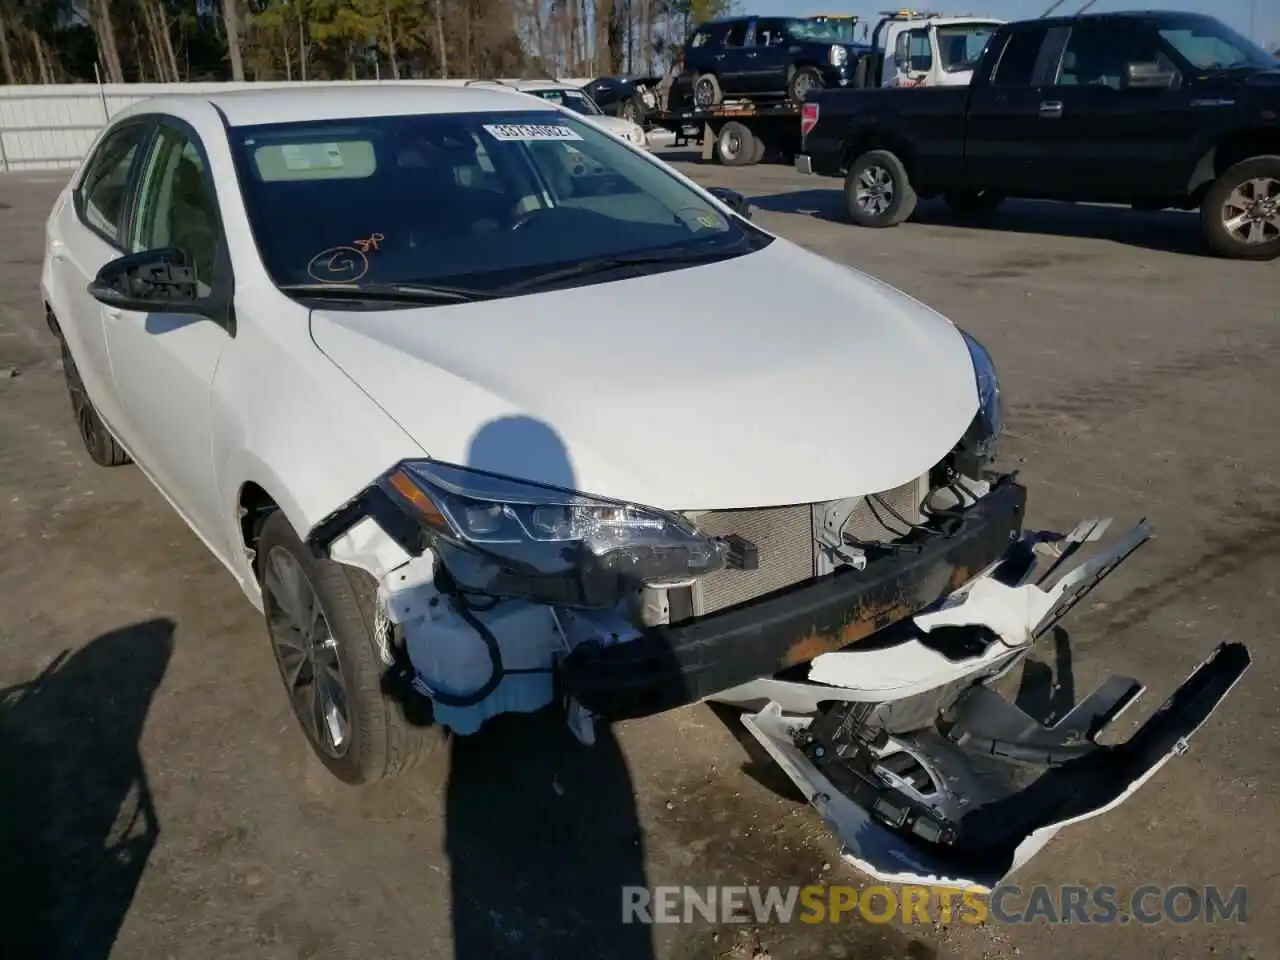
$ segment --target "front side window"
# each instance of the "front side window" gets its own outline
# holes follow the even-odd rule
[[[974,70],[999,25],[994,23],[972,23],[938,26],[936,34],[940,59],[943,70],[949,73]]]
[[[895,59],[900,69],[915,72],[926,72],[931,70],[933,59],[928,28],[918,28],[900,34],[895,45]]]
[[[78,191],[80,213],[87,223],[114,243],[119,244],[121,226],[128,199],[129,175],[138,150],[145,139],[148,128],[142,124],[133,122],[107,135],[90,161]]]
[[[581,115],[598,116],[604,113],[590,97],[577,90],[565,89],[528,90],[533,95],[547,101],[571,110]]]
[[[1128,25],[1100,24],[1085,24],[1073,28],[1064,51],[1056,80],[1058,86],[1101,86],[1120,91],[1128,85],[1128,70],[1130,63],[1155,64],[1162,71],[1171,72],[1176,68],[1161,51],[1154,35]]]
[[[756,23],[755,38],[755,45],[764,47],[781,45],[787,42],[783,22],[776,20],[761,20]]]
[[[131,246],[135,252],[178,247],[186,256],[188,265],[194,267],[198,282],[211,284],[220,229],[215,197],[200,154],[194,142],[176,130],[163,128],[147,158],[142,176],[138,210],[134,225]]]
[[[769,241],[765,234],[729,215],[666,170],[583,120],[545,109],[490,113],[402,116],[231,128],[230,135],[250,224],[267,270],[278,285],[317,283],[444,284],[476,291],[495,291],[594,258],[663,253],[730,257],[745,254]]]

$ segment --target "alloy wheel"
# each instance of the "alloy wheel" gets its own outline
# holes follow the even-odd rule
[[[1280,238],[1280,180],[1269,177],[1259,177],[1242,182],[1233,190],[1224,203],[1221,215],[1224,227],[1234,239],[1246,244],[1257,245],[1272,242]]]
[[[879,165],[872,165],[864,169],[858,177],[855,186],[855,200],[865,213],[872,216],[880,216],[886,213],[891,206],[895,195],[895,186],[892,175],[887,169]]]
[[[265,560],[264,599],[269,633],[292,706],[312,742],[334,759],[346,754],[350,741],[349,701],[346,682],[335,638],[330,628],[314,588],[298,560],[286,548],[272,547]]]

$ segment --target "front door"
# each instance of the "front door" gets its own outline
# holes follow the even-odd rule
[[[106,335],[116,389],[128,427],[124,442],[152,479],[219,556],[227,557],[229,544],[212,462],[211,385],[222,353],[233,341],[227,329],[210,319],[182,313],[125,311],[104,307]],[[217,274],[230,269],[215,195],[203,149],[193,130],[175,120],[162,122],[145,158],[130,239],[132,252],[173,248],[182,250],[202,286],[211,286]]]
[[[1179,175],[1185,176],[1184,144],[1194,141],[1198,119],[1192,108],[1192,93],[1182,87],[1179,71],[1161,47],[1157,33],[1140,24],[1083,23],[1073,27],[1058,69],[1045,90],[1045,102],[1054,106],[1040,121],[1038,139],[1046,155],[1062,157],[1061,184],[1069,193],[1114,200],[1174,195],[1186,184],[1177,182]]]

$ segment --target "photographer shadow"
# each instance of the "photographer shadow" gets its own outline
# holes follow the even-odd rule
[[[0,902],[0,956],[93,960],[110,955],[160,831],[138,742],[151,703],[172,655],[174,625],[167,619],[155,619],[103,634],[75,653],[63,652],[35,679],[0,691]]]
[[[499,957],[582,956],[645,960],[654,956],[649,928],[641,923],[623,923],[623,887],[646,885],[643,838],[631,778],[619,744],[607,724],[597,723],[594,745],[584,747],[570,732],[560,710],[554,707],[531,714],[507,714],[488,720],[476,735],[452,737],[446,801],[446,848],[450,860],[454,956],[460,960],[486,960]],[[467,466],[573,490],[578,488],[565,444],[551,426],[530,417],[512,416],[487,423],[472,439]]]

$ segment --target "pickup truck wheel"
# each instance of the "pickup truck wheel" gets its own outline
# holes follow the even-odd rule
[[[723,97],[721,88],[716,77],[710,74],[704,74],[696,77],[693,86],[693,98],[695,109],[705,109],[721,104]]]
[[[1219,255],[1233,259],[1270,260],[1280,256],[1280,156],[1263,156],[1248,159],[1234,165],[1221,175],[1208,191],[1201,206],[1201,221],[1203,230],[1210,247]]]
[[[991,190],[971,190],[965,191],[951,192],[944,194],[944,199],[954,213],[961,217],[976,217],[990,212],[997,208],[1005,199],[1004,195]]]
[[[65,341],[60,342],[64,375],[78,432],[85,448],[93,462],[100,466],[120,466],[131,462],[129,455],[106,428],[88,395],[76,366]]]
[[[747,127],[736,121],[730,121],[722,127],[717,138],[717,150],[721,163],[726,166],[743,166],[756,162],[756,139]]]
[[[816,67],[806,66],[797,70],[790,80],[788,87],[788,94],[791,100],[798,102],[803,102],[808,92],[822,88],[823,84],[821,73]]]
[[[756,164],[760,163],[769,151],[769,145],[762,137],[754,136],[754,146],[751,163]]]
[[[898,225],[910,217],[917,203],[917,197],[904,166],[896,155],[886,150],[873,150],[859,156],[850,168],[845,180],[845,198],[850,217],[856,225],[870,227],[886,227]]]
[[[268,633],[290,704],[316,757],[339,779],[350,784],[368,784],[399,773],[431,754],[442,753],[443,730],[424,717],[407,718],[404,705],[383,691],[384,678],[400,660],[376,615],[376,584],[366,572],[328,560],[316,559],[304,545],[283,513],[275,510],[265,518],[256,546],[257,566]]]

